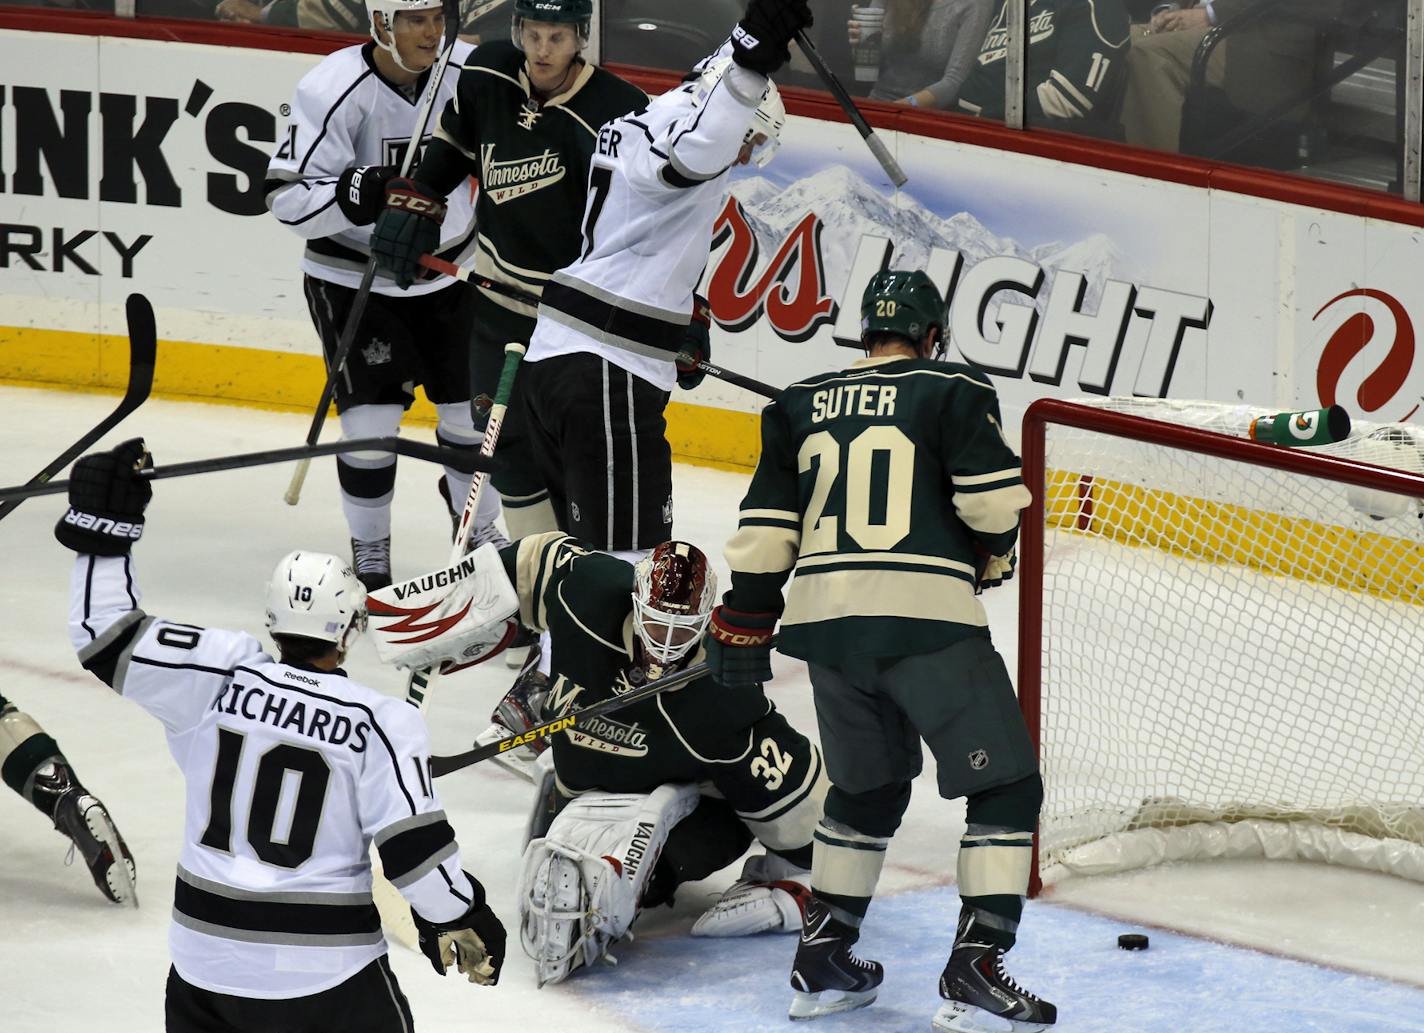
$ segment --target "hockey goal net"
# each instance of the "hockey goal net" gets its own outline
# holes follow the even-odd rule
[[[1039,751],[1045,786],[1033,891],[1066,875],[1121,871],[1171,860],[1250,856],[1327,861],[1424,880],[1424,538],[1422,441],[1408,425],[1358,425],[1344,442],[1308,449],[1259,444],[1248,439],[1250,420],[1276,410],[1171,400],[1099,399],[1084,403],[1043,400],[1030,407],[1023,428],[1024,475],[1035,501],[1024,517],[1020,549],[1020,698]]]

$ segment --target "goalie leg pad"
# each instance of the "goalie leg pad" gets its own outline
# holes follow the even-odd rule
[[[638,914],[640,902],[671,829],[697,806],[700,797],[695,785],[667,784],[647,795],[588,792],[570,801],[551,823],[547,835],[530,842],[524,854],[518,896],[521,942],[527,955],[535,962],[538,985],[560,982],[576,969],[607,957],[609,948],[627,934]]]
[[[799,932],[802,927],[806,903],[810,896],[810,872],[775,854],[760,854],[747,858],[738,880],[724,892],[718,901],[696,921],[692,929],[693,936],[714,937],[750,936],[765,932]]]
[[[519,599],[494,544],[485,544],[453,566],[379,589],[369,595],[370,631],[382,662],[405,668],[423,668],[445,660],[462,668],[486,660],[504,649],[517,632]]]

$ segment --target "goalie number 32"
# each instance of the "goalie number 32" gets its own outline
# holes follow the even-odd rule
[[[780,788],[784,781],[784,777],[790,770],[794,762],[792,755],[782,751],[774,739],[768,737],[761,741],[759,749],[760,756],[753,758],[751,765],[752,776],[765,780],[767,790],[774,791]]]

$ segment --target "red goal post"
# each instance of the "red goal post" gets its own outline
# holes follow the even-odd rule
[[[1403,425],[1359,425],[1345,442],[1308,449],[1259,444],[1246,437],[1250,419],[1276,410],[1200,402],[1106,398],[1079,402],[1045,399],[1031,404],[1023,423],[1023,471],[1034,500],[1023,516],[1020,541],[1019,696],[1043,771],[1045,794],[1030,892],[1067,875],[1127,870],[1170,860],[1250,856],[1318,860],[1424,879],[1424,509],[1424,433]]]

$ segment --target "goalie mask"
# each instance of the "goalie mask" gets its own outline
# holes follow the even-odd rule
[[[367,623],[366,591],[348,562],[332,555],[298,550],[289,554],[277,565],[267,590],[267,628],[272,636],[291,636],[329,642],[345,653],[351,639],[365,631]]]
[[[669,541],[659,545],[635,567],[634,630],[647,659],[663,667],[673,666],[694,650],[706,629],[715,603],[716,577],[701,550],[687,542]]]
[[[760,168],[766,167],[779,149],[781,133],[786,121],[786,109],[776,84],[768,78],[766,88],[761,97],[753,119],[743,139],[744,144],[753,142],[758,135],[765,137],[764,142],[754,145],[750,161]],[[700,108],[733,65],[732,57],[716,57],[700,69],[700,75],[693,89],[694,108]]]
[[[388,52],[399,68],[409,73],[418,74],[424,70],[409,67],[402,59],[396,44],[395,34],[396,16],[400,13],[433,10],[440,10],[443,5],[440,0],[365,0],[368,17],[370,35],[377,45]],[[377,30],[377,26],[385,30],[386,39],[382,39]]]

